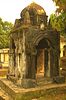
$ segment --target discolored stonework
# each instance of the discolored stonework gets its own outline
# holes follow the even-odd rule
[[[11,79],[19,85],[19,84],[23,86],[24,87],[30,87],[35,86],[36,81],[34,81],[38,78],[40,79],[41,77],[46,78],[52,78],[52,79],[57,76],[59,76],[59,62],[60,46],[60,37],[59,33],[55,30],[54,30],[50,27],[49,26],[47,21],[47,17],[45,12],[43,8],[35,3],[32,3],[24,9],[22,11],[20,15],[21,17],[20,19],[16,19],[15,22],[13,30],[11,31],[10,40],[10,58],[9,65],[10,63],[9,70],[9,76],[8,74],[9,79]],[[43,58],[39,58],[42,56],[43,53]],[[40,67],[41,64],[43,67],[43,68]],[[44,71],[40,71],[42,68]],[[41,63],[40,59],[41,61],[42,59],[42,64]],[[38,73],[40,74],[37,74]]]

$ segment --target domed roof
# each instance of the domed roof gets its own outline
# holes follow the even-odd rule
[[[23,9],[21,13],[26,9],[29,11],[29,10],[34,9],[35,10],[37,14],[41,15],[42,14],[46,14],[45,10],[39,5],[34,2],[33,2],[25,8]]]
[[[31,3],[31,4],[26,7],[29,9],[35,9],[36,10],[38,14],[45,13],[45,10],[39,5],[34,2]]]

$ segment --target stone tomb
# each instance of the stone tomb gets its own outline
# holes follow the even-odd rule
[[[39,5],[33,2],[30,5],[23,9],[20,15],[21,17],[20,19],[16,19],[15,22],[13,30],[11,31],[10,38],[10,49],[9,56],[10,56],[9,60],[9,64],[8,79],[12,80],[15,83],[20,86],[22,86],[26,88],[29,87],[34,87],[37,83],[36,79],[37,80],[41,80],[42,78],[46,80],[48,79],[52,79],[52,80],[57,77],[58,80],[59,74],[59,64],[60,46],[60,35],[57,31],[52,29],[48,24],[47,20],[47,16],[45,10]]]

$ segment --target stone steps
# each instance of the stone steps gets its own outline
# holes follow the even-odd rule
[[[10,100],[10,96],[0,87],[0,100]]]
[[[2,78],[0,79],[0,86],[5,93],[7,93],[8,96],[9,98],[9,100],[12,100],[12,99],[15,100],[14,97],[15,96],[15,92],[13,91],[13,89],[8,86],[14,87],[14,86],[12,86],[12,84],[11,83],[9,83],[9,81],[6,78]],[[7,100],[6,98],[5,100]],[[11,98],[11,99],[10,99]]]

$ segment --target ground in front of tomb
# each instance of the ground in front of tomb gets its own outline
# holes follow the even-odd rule
[[[53,93],[50,95],[51,94],[45,95],[44,96],[37,99],[35,100],[66,100],[66,93],[62,92],[64,93],[58,93],[60,94]]]

